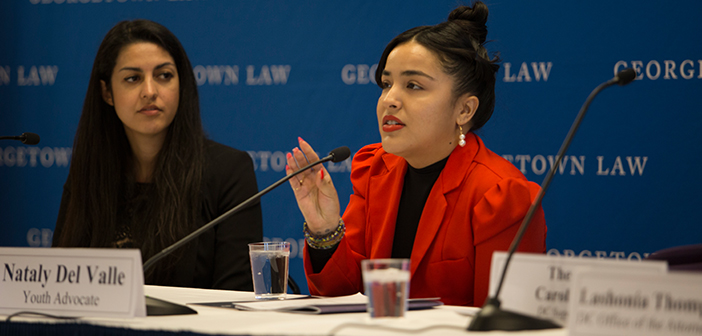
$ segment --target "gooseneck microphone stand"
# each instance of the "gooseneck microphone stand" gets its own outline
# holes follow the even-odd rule
[[[582,121],[590,104],[597,94],[604,89],[615,84],[623,86],[633,81],[636,76],[635,70],[629,68],[620,72],[613,78],[608,81],[597,86],[589,95],[579,112],[560,148],[555,161],[541,185],[541,189],[532,203],[508,251],[507,258],[494,296],[488,298],[482,308],[473,318],[467,329],[473,331],[505,330],[510,331],[561,328],[561,326],[551,321],[504,310],[500,308],[501,303],[499,297],[509,264],[525,233],[551,182],[558,167]]]
[[[329,155],[298,170],[280,179],[280,180],[254,195],[193,232],[148,259],[143,265],[144,274],[151,269],[155,263],[172,252],[199,236],[205,231],[217,225],[225,219],[247,207],[259,199],[265,194],[287,181],[301,173],[310,169],[315,166],[329,161],[336,162],[342,161],[349,157],[350,151],[348,147],[343,146],[333,150]]]
[[[217,225],[227,218],[251,205],[267,193],[293,177],[318,165],[329,161],[338,162],[345,160],[350,156],[350,150],[347,146],[342,146],[331,151],[327,156],[300,169],[282,178],[278,181],[244,201],[178,241],[167,247],[147,260],[143,265],[143,270],[144,274],[151,270],[157,262],[174,251],[196,238],[206,231]],[[188,307],[176,304],[163,300],[146,296],[147,316],[154,316],[192,314],[196,314],[197,312]],[[299,293],[299,288],[289,275],[288,280],[292,291]]]

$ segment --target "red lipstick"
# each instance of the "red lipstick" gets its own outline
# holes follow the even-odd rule
[[[388,115],[387,115],[383,117],[382,122],[382,130],[385,132],[393,132],[401,129],[405,126],[400,119],[394,116]]]

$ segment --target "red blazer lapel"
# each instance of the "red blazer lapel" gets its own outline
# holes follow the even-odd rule
[[[461,186],[465,177],[468,172],[470,167],[479,147],[477,138],[470,132],[466,137],[467,146],[463,147],[457,146],[451,154],[446,164],[439,177],[435,183],[425,204],[418,228],[412,251],[411,262],[411,275],[413,275],[423,259],[427,256],[427,252],[432,244],[437,233],[444,222],[450,221],[450,218],[446,218],[446,211],[451,207],[455,207],[457,204],[448,204],[446,197],[447,194]]]
[[[448,205],[447,204],[443,191],[435,185],[430,194],[424,207],[417,231],[413,247],[411,258],[411,276],[413,276],[420,263],[424,258],[436,235],[441,225]]]
[[[402,158],[385,152],[382,156],[385,167],[385,172],[370,177],[370,182],[368,200],[368,211],[366,237],[366,249],[370,252],[368,257],[373,259],[380,258],[390,258],[392,251],[392,243],[394,239],[394,234],[398,208],[403,186],[404,178],[407,168],[407,162]]]

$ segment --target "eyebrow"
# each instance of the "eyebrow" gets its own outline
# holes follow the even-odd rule
[[[421,71],[417,70],[405,70],[400,73],[401,76],[422,76],[431,79],[431,80],[435,80],[433,77]],[[382,74],[386,76],[390,76],[391,75],[390,71],[384,70],[383,70]]]
[[[133,71],[142,72],[144,71],[140,68],[136,67],[124,67],[117,71]],[[155,70],[157,70],[166,66],[170,65],[175,66],[173,63],[169,62],[165,62],[155,67]]]

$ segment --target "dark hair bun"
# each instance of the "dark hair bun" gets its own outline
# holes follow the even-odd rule
[[[471,37],[473,37],[477,42],[481,44],[485,43],[487,35],[487,29],[486,24],[488,16],[488,8],[482,1],[477,1],[473,4],[472,8],[468,6],[461,6],[453,10],[448,17],[448,21],[454,21],[466,27]]]

